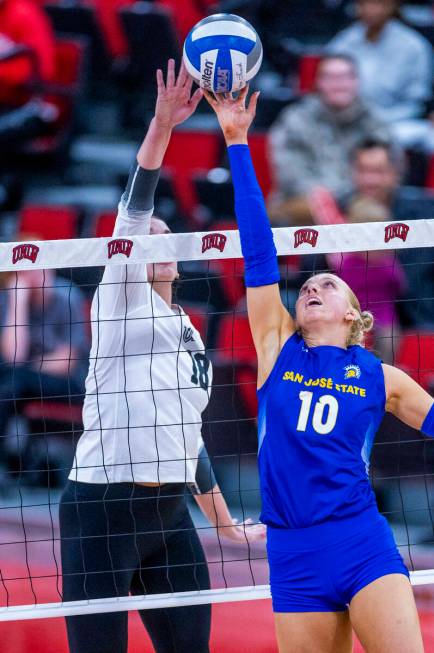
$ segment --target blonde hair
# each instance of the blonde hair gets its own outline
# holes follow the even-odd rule
[[[341,278],[340,280],[346,287],[349,300],[351,307],[355,310],[356,314],[355,320],[352,322],[347,341],[347,346],[356,345],[356,344],[363,345],[364,341],[364,335],[372,329],[374,324],[374,315],[369,311],[362,311],[360,305],[358,298],[348,285]]]

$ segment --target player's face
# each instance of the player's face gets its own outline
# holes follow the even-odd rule
[[[339,324],[346,322],[350,323],[352,318],[353,310],[350,305],[348,293],[346,286],[339,278],[331,274],[320,274],[310,278],[305,282],[300,290],[298,299],[296,303],[296,317],[298,326],[302,329],[311,327],[317,324],[329,323],[332,324]]]
[[[178,276],[177,266],[176,262],[165,262],[163,263],[148,264],[147,267],[148,280],[151,281],[173,282]],[[171,233],[171,231],[164,221],[158,218],[152,217],[151,222],[150,235],[158,235]]]
[[[380,28],[394,15],[397,9],[397,4],[396,0],[358,0],[357,7],[358,16],[368,28]]]
[[[352,105],[358,94],[358,80],[356,71],[351,63],[343,59],[336,58],[324,61],[320,66],[316,82],[316,88],[324,103],[328,106],[337,110],[346,108]]]

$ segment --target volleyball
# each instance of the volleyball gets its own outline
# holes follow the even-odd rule
[[[244,19],[236,15],[219,13],[212,15],[198,22],[189,33],[185,41],[183,51],[183,59],[188,72],[197,84],[202,88],[216,93],[235,92],[241,90],[258,72],[262,63],[263,49],[259,36],[253,27]]]

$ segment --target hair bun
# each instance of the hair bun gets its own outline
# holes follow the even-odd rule
[[[363,332],[367,332],[371,330],[373,327],[374,322],[374,318],[371,312],[369,311],[361,311],[361,316]]]

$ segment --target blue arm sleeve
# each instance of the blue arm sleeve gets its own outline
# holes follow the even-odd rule
[[[434,404],[433,404],[430,409],[422,425],[421,430],[425,435],[429,436],[434,438]]]
[[[266,211],[263,195],[258,183],[248,145],[231,145],[228,150],[235,197],[235,210],[240,236],[242,252],[245,262],[245,283],[247,287],[257,287],[277,283],[280,278],[276,250],[271,229]]]

